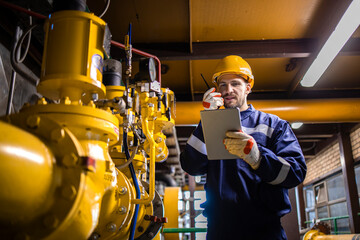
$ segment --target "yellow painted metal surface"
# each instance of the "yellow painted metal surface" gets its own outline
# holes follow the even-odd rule
[[[348,98],[350,99],[322,99],[300,100],[257,100],[247,101],[251,104],[258,110],[277,115],[281,118],[290,122],[319,123],[350,122],[360,122],[360,99]],[[176,109],[176,118],[175,120],[177,125],[192,125],[197,124],[200,120],[200,112],[203,108],[201,102],[177,102]]]
[[[166,228],[178,228],[179,226],[178,218],[179,218],[178,202],[180,190],[180,187],[165,187],[164,194],[164,198],[165,216],[168,218],[168,222],[163,226]],[[178,233],[166,233],[164,234],[165,240],[179,240],[180,238],[180,234]]]
[[[122,2],[118,1],[112,1],[111,6],[103,18],[106,22],[114,21],[117,25],[110,26],[112,30],[113,39],[124,39],[124,35],[128,30],[129,21],[132,23],[132,40],[138,42],[162,42],[166,43],[171,42],[187,42],[189,39],[189,5],[188,1],[178,0],[172,0],[171,3],[166,0],[151,1],[143,0],[139,0],[135,2],[126,1]],[[90,10],[97,9],[103,9],[103,3],[96,1],[89,1],[88,4]],[[149,28],[149,25],[154,27]]]
[[[55,200],[51,194],[54,190],[52,178],[59,177],[55,171],[54,160],[54,156],[49,148],[37,137],[17,127],[11,125],[4,122],[0,121],[0,167],[2,174],[0,174],[0,183],[1,187],[0,196],[0,222],[13,222],[19,224],[23,224],[28,222],[41,215],[49,209],[49,201]]]
[[[303,238],[303,240],[349,240],[358,239],[360,236],[359,234],[347,234],[331,235],[327,235],[317,230],[313,229],[307,232],[306,232]]]
[[[124,87],[109,87],[107,96],[102,81],[103,42],[106,23],[93,14],[74,11],[60,11],[50,16],[45,25],[46,37],[39,92],[52,101],[42,98],[34,105],[26,104],[19,113],[7,116],[1,119],[9,123],[0,122],[0,178],[1,182],[0,203],[0,235],[7,239],[45,239],[49,240],[66,239],[116,239],[125,240],[129,238],[131,224],[134,218],[135,204],[139,204],[139,211],[135,226],[135,239],[144,234],[155,236],[161,226],[163,212],[161,199],[155,191],[155,161],[162,161],[166,159],[168,151],[162,130],[174,127],[174,92],[164,88],[157,95],[155,89],[149,89],[149,82],[144,81],[136,84],[135,95],[124,100]],[[131,160],[140,187],[140,199],[136,199],[134,183],[127,167]],[[122,140],[123,132],[128,132],[128,144],[134,158],[126,159]],[[147,138],[139,137],[140,147],[134,145],[135,136],[140,134],[141,129]],[[142,151],[146,145],[149,157]],[[133,107],[124,107],[131,102]],[[144,182],[149,178],[149,183]]]
[[[289,80],[294,78],[301,64],[297,64],[296,68],[290,72],[285,72],[285,66],[290,63],[290,58],[269,58],[265,59],[255,58],[248,58],[250,59],[245,59],[251,67],[254,78],[254,86],[252,90],[253,92],[260,91],[265,89],[269,91],[287,91],[289,84]],[[201,73],[207,81],[210,86],[214,86],[211,81],[213,75],[217,64],[220,60],[195,60],[191,61],[192,69],[192,73],[194,93],[202,94],[208,89],[202,78]],[[164,81],[168,81],[168,77],[172,74],[174,79],[176,76],[176,74],[170,72],[170,70],[173,71],[177,70],[176,68],[174,69],[170,69],[169,72],[169,75],[165,74],[163,77]],[[183,80],[183,81],[178,82],[184,85],[188,82]],[[184,73],[180,73],[181,69],[179,69],[177,73],[179,73],[179,76]],[[175,90],[180,86],[176,86]]]
[[[204,0],[198,1],[191,1],[192,21],[192,31],[193,41],[230,41],[264,39],[304,38],[312,19],[318,14],[317,9],[321,2],[320,0],[314,1],[310,0],[300,1],[288,1],[284,0],[270,1],[252,0],[240,1],[232,0],[228,1]]]
[[[97,93],[101,99],[105,97],[105,87],[102,83],[103,51],[104,53],[103,42],[99,39],[104,39],[106,23],[92,13],[88,13],[77,11],[61,11],[51,14],[45,25],[45,30],[46,34],[40,82],[37,88],[40,93],[46,97],[55,100],[68,97],[73,101],[81,99],[86,102],[90,100],[92,93]]]

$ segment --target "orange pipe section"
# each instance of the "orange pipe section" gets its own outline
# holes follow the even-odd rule
[[[355,122],[360,122],[360,98],[351,98],[347,99],[316,99],[294,100],[252,100],[247,103],[251,104],[258,110],[277,115],[281,118],[290,122],[317,123]],[[204,109],[201,102],[176,102],[176,116],[175,121],[176,125],[191,125],[198,124],[200,117],[200,111]]]

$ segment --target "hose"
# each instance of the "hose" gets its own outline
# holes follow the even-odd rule
[[[6,115],[9,115],[11,112],[12,104],[14,93],[16,77],[16,71],[13,69],[12,71],[10,84],[8,98],[6,113]],[[19,37],[21,30],[19,25],[18,25],[15,32],[14,39],[13,49],[15,48],[17,43],[19,39]]]
[[[39,80],[35,78],[30,75],[24,71],[19,67],[19,64],[23,62],[28,52],[30,44],[31,38],[31,31],[37,26],[39,26],[36,24],[29,27],[27,31],[23,34],[12,50],[11,53],[10,60],[11,58],[11,64],[14,70],[19,74],[26,80],[30,82],[32,85],[36,86]],[[28,40],[23,56],[20,56],[21,47],[24,40],[28,35]],[[31,16],[30,18],[30,25],[32,24]]]
[[[106,4],[103,11],[102,12],[98,17],[101,18],[104,16],[108,9],[110,4],[110,0],[107,0],[106,3]]]
[[[137,145],[134,150],[133,150],[131,155],[129,160],[128,158],[127,161],[127,162],[123,164],[119,165],[116,165],[116,168],[120,170],[121,169],[125,168],[125,167],[129,166],[130,162],[131,164],[136,154],[138,147]]]
[[[130,233],[129,240],[133,240],[134,238],[135,233],[136,225],[138,214],[139,208],[139,204],[136,204],[133,218],[130,229]],[[140,190],[137,179],[135,171],[132,162],[130,165],[129,163],[129,168],[134,184],[136,191],[136,199],[140,199]],[[124,147],[125,155],[129,162],[130,159],[130,156],[127,141],[127,132],[124,131],[123,136],[123,143]]]

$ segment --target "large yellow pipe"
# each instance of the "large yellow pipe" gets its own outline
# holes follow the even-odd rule
[[[359,239],[360,237],[360,235],[358,234],[350,234],[332,235],[327,235],[316,229],[312,229],[305,233],[303,240],[348,240]]]
[[[317,99],[295,100],[252,100],[247,102],[253,105],[258,110],[277,115],[281,118],[290,122],[319,123],[350,122],[360,122],[360,98],[351,98],[347,99]],[[176,102],[176,116],[175,121],[176,125],[191,125],[198,124],[200,117],[200,111],[204,109],[201,102]]]
[[[29,222],[44,213],[49,209],[52,200],[52,195],[54,180],[54,163],[55,159],[52,153],[46,145],[37,137],[21,129],[6,123],[0,121],[0,167],[1,171],[0,178],[0,222],[6,223],[19,224],[23,224]]]

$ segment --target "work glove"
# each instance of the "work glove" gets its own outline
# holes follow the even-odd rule
[[[236,155],[240,158],[242,159],[250,165],[254,170],[258,168],[260,164],[261,158],[260,152],[259,152],[257,144],[254,138],[240,130],[238,132],[232,131],[230,131],[226,132],[226,137],[224,140],[224,144],[226,149],[232,154]]]
[[[220,93],[216,92],[215,91],[215,87],[211,88],[207,91],[205,93],[203,97],[203,105],[205,110],[213,110],[223,105],[224,101]]]

